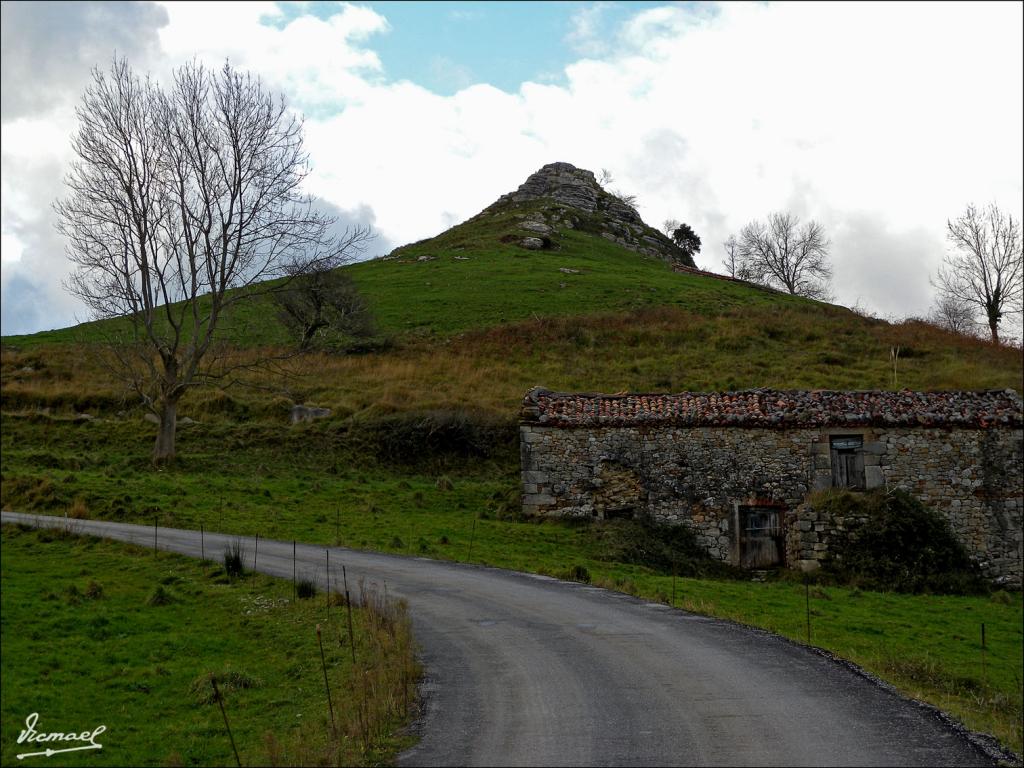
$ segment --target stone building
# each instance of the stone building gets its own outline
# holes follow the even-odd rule
[[[521,414],[522,505],[526,514],[602,518],[645,515],[659,522],[690,524],[712,556],[751,568],[779,564],[812,570],[825,555],[832,537],[847,521],[826,519],[804,501],[812,491],[841,487],[858,490],[885,486],[905,489],[948,519],[954,532],[992,575],[1020,584],[1022,569],[1022,478],[1024,471],[1021,398],[1013,391],[961,392],[868,392],[747,390],[742,392],[614,395],[556,393],[536,387],[525,396]]]

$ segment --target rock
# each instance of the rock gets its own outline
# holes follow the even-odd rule
[[[544,166],[529,177],[517,190],[507,197],[517,202],[529,201],[541,198],[549,198],[575,208],[591,213],[597,210],[601,190],[592,171],[577,168],[569,163],[555,162]]]
[[[176,424],[180,425],[187,426],[198,423],[191,418],[187,416],[178,419]]]
[[[527,237],[519,240],[519,245],[524,248],[531,250],[540,250],[544,248],[544,242],[542,239],[535,237]]]
[[[150,412],[148,412],[143,415],[143,419],[148,422],[155,424],[160,424],[160,419],[156,415]]]
[[[425,255],[418,256],[417,261],[422,262],[434,260],[438,257],[431,255]]]
[[[89,421],[94,420],[95,417],[88,413],[77,413],[74,417],[74,421]]]
[[[588,230],[599,232],[613,241],[633,251],[650,254],[672,263],[694,267],[693,261],[664,234],[644,223],[635,208],[601,187],[593,172],[562,162],[547,164],[530,176],[517,190],[502,197],[480,214],[494,216],[523,204],[540,202],[549,204],[545,207],[546,219],[536,212],[514,214],[519,228],[546,236],[553,232],[551,222],[565,228],[576,228],[580,218],[586,218]],[[537,249],[520,241],[523,247]],[[574,216],[578,212],[585,216]]]
[[[332,411],[327,408],[316,407],[314,406],[296,405],[291,409],[290,418],[290,424],[296,424],[330,416]]]
[[[465,261],[470,259],[469,257],[461,256],[453,256],[454,260]]]
[[[548,225],[541,221],[528,220],[521,223],[519,228],[545,235],[550,235],[552,231]]]
[[[559,272],[567,274],[580,274],[580,270],[569,268],[562,267],[564,268],[559,268]]]

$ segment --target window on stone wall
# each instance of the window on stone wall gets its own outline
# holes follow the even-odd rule
[[[839,488],[862,489],[866,488],[863,452],[863,435],[841,436],[830,437],[832,480],[833,486]]]

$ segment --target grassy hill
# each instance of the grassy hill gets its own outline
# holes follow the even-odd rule
[[[389,337],[440,336],[539,317],[562,317],[661,306],[680,307],[699,314],[747,306],[809,306],[813,302],[748,285],[700,276],[674,273],[664,260],[639,254],[586,231],[563,229],[554,234],[550,248],[540,251],[528,251],[515,243],[514,235],[519,218],[544,206],[523,204],[482,219],[477,217],[434,238],[398,248],[388,257],[355,264],[344,268],[370,303],[379,333]],[[240,346],[285,345],[294,341],[279,321],[272,302],[264,296],[234,309],[231,319],[232,340]],[[92,322],[70,328],[29,335],[3,337],[4,344],[24,349],[50,343],[74,343],[100,341],[111,322]]]

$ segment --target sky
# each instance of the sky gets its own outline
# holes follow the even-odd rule
[[[89,316],[61,285],[71,270],[54,223],[53,202],[62,196],[77,105],[93,67],[106,68],[115,54],[162,81],[187,60],[232,64],[257,74],[305,116],[306,145],[313,168],[306,187],[346,224],[369,224],[378,235],[367,257],[434,235],[475,214],[549,161],[612,172],[617,190],[637,196],[640,215],[656,228],[669,217],[689,223],[703,240],[697,266],[721,272],[722,242],[747,223],[779,210],[820,221],[831,240],[836,301],[889,319],[926,315],[935,297],[929,281],[947,252],[946,223],[970,205],[994,202],[1020,220],[1024,206],[1024,22],[1021,3],[901,3],[415,2],[189,3],[3,2],[0,134],[2,223],[0,329],[5,335],[69,326]]]

